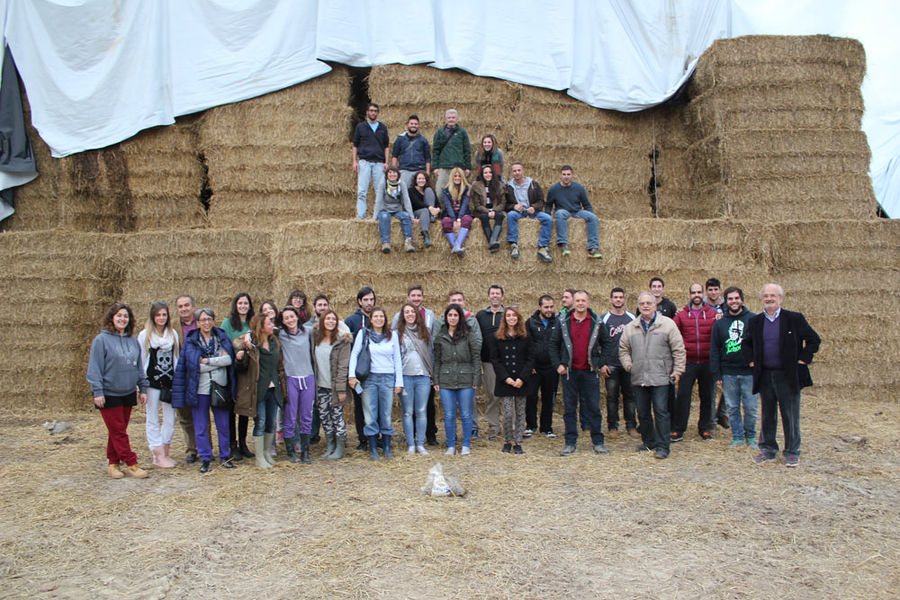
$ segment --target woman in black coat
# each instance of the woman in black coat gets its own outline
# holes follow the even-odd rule
[[[508,307],[504,309],[502,322],[495,335],[488,338],[490,360],[496,374],[495,397],[502,402],[505,443],[502,452],[507,453],[524,454],[521,445],[524,436],[527,381],[534,366],[524,320],[516,308]]]

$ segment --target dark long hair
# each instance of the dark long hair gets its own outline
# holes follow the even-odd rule
[[[392,332],[390,324],[387,318],[387,314],[384,308],[377,306],[373,308],[373,309],[369,319],[369,329],[374,332],[374,327],[372,324],[371,317],[374,316],[375,312],[381,312],[384,316],[385,322],[382,328],[382,333],[388,341],[391,339]]]
[[[451,337],[451,339],[456,340],[462,339],[468,336],[470,329],[465,317],[465,311],[459,304],[451,304],[445,309],[444,316],[444,322],[447,327],[449,333],[449,325],[447,321],[447,315],[451,310],[455,310],[459,316],[459,322],[454,333]]]
[[[247,298],[249,305],[249,310],[246,316],[247,323],[249,324],[250,319],[254,316],[255,312],[254,312],[252,300],[249,294],[245,292],[239,292],[234,298],[232,302],[230,314],[228,320],[233,330],[236,332],[241,329],[241,318],[236,307],[237,301],[243,297]]]
[[[502,198],[504,193],[502,184],[500,178],[493,170],[490,164],[486,164],[479,167],[479,171],[476,180],[482,182],[494,205],[499,206],[499,202]],[[492,172],[493,176],[490,183],[486,182],[483,177],[484,168],[490,168]]]
[[[416,334],[423,342],[428,343],[430,340],[430,334],[426,325],[425,320],[420,311],[412,304],[408,302],[401,306],[397,328],[398,340],[401,344],[406,331],[406,322],[403,314],[406,307],[411,307],[414,311],[416,315],[415,327],[416,329]]]
[[[129,319],[129,321],[125,329],[125,334],[129,336],[133,335],[134,325],[134,315],[132,310],[128,304],[116,302],[111,305],[105,314],[101,322],[101,327],[113,333],[118,333],[113,322],[113,316],[122,309],[126,309]]]

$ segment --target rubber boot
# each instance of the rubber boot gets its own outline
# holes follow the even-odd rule
[[[499,240],[501,233],[501,226],[496,224],[493,228],[492,233],[489,240],[489,246],[490,252],[494,253],[499,251],[500,245]]]
[[[263,453],[264,458],[270,465],[274,465],[276,461],[273,454],[269,451],[274,445],[275,433],[265,433],[263,437],[264,437]]]
[[[336,437],[334,433],[326,433],[325,435],[327,443],[327,451],[324,453],[323,458],[328,458],[334,452],[335,448],[335,437]]]
[[[456,243],[456,238],[457,238],[456,234],[450,232],[444,234],[451,248],[451,253],[455,253]]]
[[[456,244],[454,248],[453,252],[459,255],[463,255],[466,250],[463,245],[469,233],[470,229],[461,228],[456,238]]]
[[[295,443],[297,438],[285,439],[285,443],[286,451],[288,459],[291,463],[296,464],[300,463],[301,461],[300,457],[298,457],[295,447]]]
[[[482,229],[484,233],[486,241],[490,244],[492,232],[489,220],[485,220],[481,221]]]
[[[311,460],[309,452],[311,434],[300,434],[300,462],[303,464],[311,464]]]
[[[243,456],[239,449],[238,443],[236,439],[231,441],[229,458],[234,461],[242,461],[244,457]]]
[[[391,458],[393,457],[391,449],[391,440],[392,436],[382,434],[383,452],[385,458]]]
[[[238,416],[238,447],[244,458],[251,459],[255,458],[255,454],[248,449],[246,442],[248,429],[249,417],[245,416]]]
[[[265,443],[264,436],[252,436],[252,439],[255,452],[256,466],[260,468],[270,468],[273,466],[265,459],[264,445]]]
[[[343,458],[345,454],[346,436],[335,436],[335,448],[333,452],[326,457],[329,460],[339,460]]]
[[[433,245],[431,240],[429,231],[425,230],[426,231],[422,231],[422,234],[424,245],[427,248],[432,246]]]
[[[369,445],[370,451],[370,460],[379,460],[378,447],[378,441],[377,436],[368,436]]]

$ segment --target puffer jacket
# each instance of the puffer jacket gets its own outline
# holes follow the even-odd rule
[[[481,383],[481,337],[475,335],[471,328],[468,335],[464,338],[454,341],[450,336],[447,324],[443,323],[435,338],[434,345],[434,384],[447,389],[463,389],[469,387],[478,387]],[[477,322],[474,327],[478,327]]]
[[[687,356],[687,362],[692,363],[704,364],[709,362],[712,330],[719,312],[708,304],[704,303],[699,313],[695,318],[688,304],[676,313],[674,321],[682,336]]]
[[[339,399],[339,394],[348,394],[348,370],[353,342],[353,336],[349,333],[343,332],[339,332],[330,355],[329,366],[331,375],[332,405],[336,407],[343,407],[347,400],[347,395],[342,403]],[[316,354],[314,349],[312,355],[313,356],[314,372],[319,368],[316,362]]]
[[[630,372],[632,386],[651,386],[655,387],[669,385],[669,377],[675,374],[681,375],[685,370],[685,350],[682,336],[674,322],[667,317],[657,314],[649,329],[645,332],[639,318],[626,325],[619,342],[619,359],[626,371]]]
[[[530,342],[532,346],[531,352],[534,363],[534,368],[546,369],[553,368],[555,369],[557,365],[553,363],[550,350],[554,330],[560,326],[560,321],[557,315],[553,315],[548,321],[547,325],[544,325],[542,316],[539,309],[526,321],[526,328]]]
[[[200,374],[200,361],[203,356],[198,341],[200,334],[200,329],[194,329],[187,334],[176,368],[172,388],[172,407],[177,408],[192,408],[198,406],[197,391]],[[211,335],[216,337],[219,345],[232,357],[232,363],[228,368],[228,380],[233,398],[236,394],[234,363],[234,353],[231,341],[223,330],[217,327],[212,327]]]
[[[512,338],[498,339],[495,334],[488,337],[488,344],[490,359],[496,375],[494,394],[498,397],[509,396],[525,396],[528,388],[527,383],[532,374],[533,364],[530,341],[526,336]],[[506,378],[519,379],[526,383],[520,388],[516,388],[505,383]]]
[[[254,345],[249,350],[245,350],[243,357],[236,362],[235,370],[239,373],[243,371],[243,376],[239,376],[236,389],[234,412],[239,415],[251,417],[256,417],[257,412],[259,369],[259,348]],[[278,348],[278,361],[277,366],[279,382],[275,389],[276,402],[279,407],[283,406],[286,383],[281,346],[277,337],[273,335],[270,339],[270,348]],[[235,338],[235,352],[244,348],[244,336]]]

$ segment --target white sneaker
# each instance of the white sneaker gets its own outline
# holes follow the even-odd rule
[[[452,447],[449,447],[445,453],[445,455],[454,455],[455,453],[455,447],[451,446]]]
[[[419,454],[424,455],[428,455],[429,453],[425,447],[423,446],[416,446],[415,449]]]
[[[464,456],[469,455],[471,454],[470,447],[466,446],[463,446],[461,450],[460,454]]]
[[[408,446],[408,454],[415,454],[416,450],[415,446]]]

